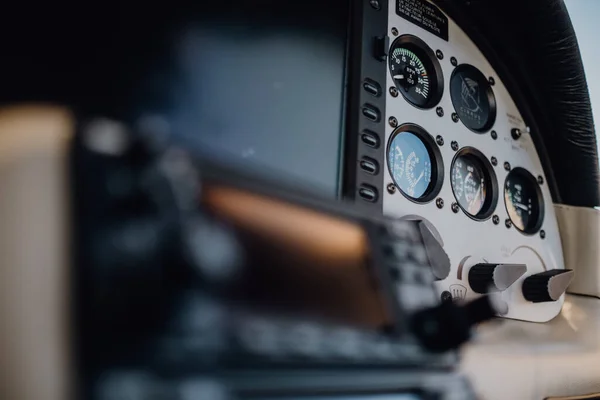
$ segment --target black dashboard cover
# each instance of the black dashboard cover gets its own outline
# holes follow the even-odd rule
[[[554,177],[554,182],[549,182],[555,202],[576,206],[591,207],[600,205],[600,169],[598,161],[598,152],[589,93],[577,39],[564,0],[437,0],[437,4],[453,18],[470,36],[486,55],[507,86],[530,125],[548,178]]]

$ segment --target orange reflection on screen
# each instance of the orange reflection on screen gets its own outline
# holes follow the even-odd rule
[[[234,226],[240,234],[249,256],[246,264],[251,266],[244,283],[252,299],[259,298],[264,302],[282,304],[309,314],[355,325],[378,327],[387,324],[389,320],[372,271],[368,267],[369,252],[366,235],[362,227],[352,221],[330,216],[302,206],[224,186],[209,186],[204,186],[202,200],[205,207],[218,217]]]

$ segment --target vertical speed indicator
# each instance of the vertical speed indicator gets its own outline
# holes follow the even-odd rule
[[[443,91],[443,79],[441,69],[433,52],[422,40],[410,35],[403,35],[394,41],[391,47],[389,61],[389,67],[391,75],[398,90],[406,100],[415,106],[421,108],[431,108],[435,106],[441,98]]]

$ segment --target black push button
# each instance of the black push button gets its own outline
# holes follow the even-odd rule
[[[362,185],[359,189],[359,196],[365,200],[371,202],[376,202],[378,199],[378,194],[377,189],[369,185]]]
[[[369,104],[365,104],[362,109],[362,112],[365,117],[374,122],[379,122],[380,120],[380,111],[374,106]]]
[[[365,172],[371,175],[376,175],[379,171],[379,166],[377,162],[373,159],[366,157],[364,157],[360,162],[360,168]]]
[[[370,147],[374,148],[378,148],[380,144],[380,142],[378,136],[374,133],[370,131],[364,131],[361,135],[361,139],[363,143]]]
[[[366,79],[363,83],[363,89],[368,93],[375,97],[379,97],[381,94],[381,86],[376,82],[370,79]]]

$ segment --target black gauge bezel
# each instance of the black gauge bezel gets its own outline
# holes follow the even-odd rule
[[[504,198],[505,207],[508,217],[511,221],[513,226],[520,232],[525,235],[530,236],[536,235],[540,230],[542,228],[545,216],[545,204],[542,192],[537,180],[529,171],[521,167],[514,167],[507,175],[504,184],[503,194]],[[510,215],[506,198],[507,183],[509,178],[514,175],[518,175],[528,181],[535,190],[539,207],[536,223],[532,228],[522,230],[515,224]]]
[[[404,34],[395,39],[390,47],[388,59],[388,72],[393,76],[391,71],[392,53],[396,47],[404,47],[414,52],[423,63],[425,67],[429,72],[434,74],[431,80],[433,86],[432,88],[431,95],[425,105],[421,106],[414,103],[406,97],[401,87],[399,87],[395,80],[392,78],[395,86],[402,95],[402,96],[408,103],[417,108],[423,110],[428,110],[438,105],[443,95],[444,89],[444,81],[442,68],[433,50],[422,40],[415,36],[408,34]]]
[[[465,147],[456,152],[450,167],[450,177],[452,177],[456,160],[460,157],[469,156],[474,157],[481,165],[485,180],[489,183],[487,192],[490,193],[486,198],[484,203],[480,211],[476,215],[472,215],[462,207],[457,197],[452,183],[452,179],[450,179],[450,184],[452,192],[457,204],[466,216],[476,221],[485,221],[490,219],[496,209],[499,197],[499,188],[496,174],[488,158],[480,151],[472,147]]]
[[[415,124],[409,123],[405,123],[394,130],[390,136],[387,143],[385,155],[388,173],[397,189],[405,198],[414,203],[419,204],[426,204],[434,200],[441,190],[444,178],[444,169],[443,158],[434,138],[423,128]],[[425,147],[429,155],[431,162],[432,174],[431,172],[432,179],[424,195],[418,198],[411,197],[402,190],[395,179],[391,169],[389,154],[391,145],[395,137],[399,134],[404,132],[408,132],[413,134],[421,140]]]
[[[483,127],[479,129],[475,129],[468,126],[462,118],[460,118],[463,125],[468,129],[478,134],[484,134],[491,130],[496,121],[497,113],[497,105],[495,95],[489,81],[481,71],[473,65],[464,63],[459,65],[454,69],[449,82],[449,89],[451,102],[456,113],[460,116],[456,110],[457,110],[452,89],[452,83],[454,78],[458,72],[464,71],[479,75],[478,81],[485,86],[485,95],[489,104],[489,115],[488,119]]]

